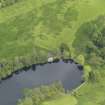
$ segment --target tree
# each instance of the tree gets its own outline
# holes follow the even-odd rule
[[[71,52],[69,46],[65,43],[61,43],[60,47],[60,51],[63,56],[65,55],[69,55],[67,56],[71,57]]]
[[[101,50],[100,48],[100,55],[104,60],[105,58],[105,48],[104,46]]]
[[[83,55],[79,55],[77,58],[77,62],[81,64],[82,65],[84,65],[85,61],[85,59]]]
[[[99,55],[98,57],[95,53],[91,53],[90,56],[88,63],[93,66],[95,67],[100,66],[102,66],[104,61],[103,60]]]
[[[20,100],[18,105],[34,105],[32,99],[28,97],[27,96],[24,100]]]
[[[84,68],[85,71],[87,72],[91,72],[92,70],[92,69],[89,65],[85,65]]]
[[[91,71],[89,74],[89,80],[92,82],[98,82],[102,79],[101,74],[99,71]]]
[[[90,66],[89,65],[85,65],[84,67],[84,71],[83,78],[85,81],[88,81],[89,77],[89,73],[90,74],[92,70]]]
[[[0,8],[3,8],[11,5],[21,0],[0,0]]]

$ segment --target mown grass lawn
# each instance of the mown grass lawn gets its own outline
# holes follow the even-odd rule
[[[73,97],[69,95],[65,95],[65,96],[57,98],[56,100],[48,101],[43,103],[42,105],[77,105],[77,100]]]

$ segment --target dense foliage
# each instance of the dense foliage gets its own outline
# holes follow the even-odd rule
[[[81,26],[78,30],[76,35],[77,37],[75,41],[74,42],[74,46],[76,47],[76,51],[79,53],[83,54],[85,56],[86,62],[94,67],[100,67],[104,66],[105,62],[105,16],[101,16],[99,17],[94,21],[92,21],[85,23],[82,25]],[[77,39],[78,37],[79,39],[79,40]]]
[[[39,64],[43,63],[47,61],[46,59],[47,57],[46,52],[42,51],[43,52],[39,51],[35,51],[35,54],[33,51],[31,55],[23,56],[18,56],[20,57],[16,56],[14,59],[8,60],[5,59],[1,60],[0,65],[1,63],[0,68],[0,79],[3,79],[12,75],[12,73],[15,73],[17,71],[21,71],[23,69],[28,67],[32,64],[37,64],[35,63]]]
[[[22,1],[20,0],[0,0],[0,8],[3,8],[11,5],[19,1]]]
[[[42,86],[38,88],[30,89],[25,89],[24,94],[24,99],[20,100],[19,99],[18,105],[41,105],[41,103],[47,100],[57,99],[55,98],[63,96],[65,92],[64,91],[62,84],[59,82],[55,82],[57,83],[54,83],[48,86]]]

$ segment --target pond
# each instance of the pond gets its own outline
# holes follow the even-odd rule
[[[16,105],[18,99],[22,98],[23,90],[24,88],[28,88],[37,87],[41,85],[49,84],[55,81],[61,81],[63,85],[66,90],[68,89],[71,90],[75,88],[81,84],[82,78],[82,71],[78,68],[77,64],[74,63],[69,61],[68,63],[66,62],[60,61],[57,63],[48,64],[40,65],[35,65],[29,68],[29,70],[25,71],[24,70],[18,74],[14,74],[12,77],[2,81],[0,85],[0,105]]]

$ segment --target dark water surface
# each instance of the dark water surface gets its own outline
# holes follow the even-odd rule
[[[48,84],[53,82],[56,81],[61,81],[65,89],[70,89],[68,90],[75,88],[79,85],[81,84],[82,76],[82,71],[79,70],[76,64],[72,63],[68,62],[70,63],[65,63],[62,61],[61,61],[57,63],[47,64],[46,64],[42,66],[36,66],[36,68],[34,71],[31,67],[30,70],[26,71],[22,71],[22,72],[18,74],[14,74],[13,77],[12,77],[8,79],[3,81],[0,85],[0,105],[16,105],[17,100],[21,98],[22,97],[23,89],[26,88],[38,87],[40,85]]]

